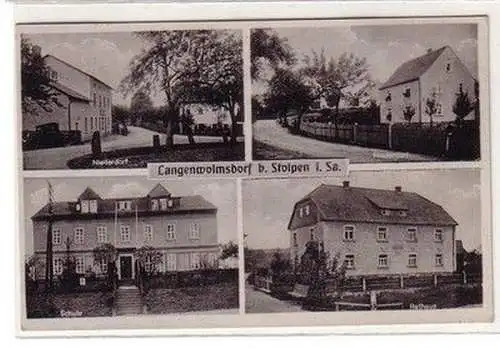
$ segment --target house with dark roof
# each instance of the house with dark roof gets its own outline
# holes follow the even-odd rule
[[[90,139],[95,131],[99,131],[102,136],[110,135],[112,127],[111,113],[112,107],[112,87],[98,78],[51,54],[43,56],[44,62],[48,68],[51,81],[51,86],[56,93],[57,103],[53,103],[47,108],[38,107],[23,114],[23,131],[34,131],[38,126],[50,123],[57,123],[60,131],[81,131],[83,141]],[[41,55],[41,47],[33,46],[34,54]]]
[[[310,241],[317,241],[331,257],[336,256],[344,263],[350,276],[367,275],[438,273],[454,272],[456,268],[455,237],[455,230],[457,223],[441,206],[415,193],[403,191],[398,185],[394,190],[386,190],[352,187],[345,181],[342,186],[321,185],[297,202],[294,206],[288,227],[290,234],[291,255],[292,263],[296,266],[304,252],[306,243]]]
[[[199,195],[189,196],[175,196],[159,184],[144,196],[137,197],[103,198],[90,187],[86,188],[74,201],[49,203],[32,216],[34,252],[42,260],[46,259],[48,230],[51,226],[53,251],[53,270],[55,275],[62,274],[64,258],[68,250],[75,261],[77,273],[82,275],[91,272],[102,274],[107,273],[107,263],[95,263],[93,252],[95,248],[104,244],[111,244],[116,248],[118,255],[116,262],[119,280],[134,279],[136,273],[135,252],[142,246],[152,247],[161,253],[162,259],[160,271],[194,270],[207,265],[215,264],[220,252],[217,235],[217,207]],[[45,270],[37,270],[37,278],[43,278]]]
[[[476,98],[476,81],[471,73],[449,46],[445,46],[435,50],[431,49],[425,54],[404,63],[398,67],[385,83],[379,87],[380,119],[380,123],[419,122],[427,123],[432,121],[436,123],[453,121],[457,118],[452,109],[456,99],[456,94],[461,90],[467,93],[471,102],[474,103]],[[426,103],[427,99],[435,99],[437,104],[437,112],[431,117],[426,111]],[[475,113],[471,111],[467,118],[473,118]]]

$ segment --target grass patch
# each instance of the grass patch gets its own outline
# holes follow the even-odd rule
[[[126,149],[120,149],[107,152],[104,152],[97,158],[90,154],[72,159],[67,163],[68,167],[72,169],[119,168],[146,168],[148,163],[159,162],[179,162],[244,161],[244,144],[241,142],[232,145],[221,143],[203,143],[176,145],[171,149],[167,148],[163,146],[157,149],[152,147],[142,147]]]
[[[179,313],[194,311],[202,311],[222,309],[229,309],[238,308],[238,282],[226,282],[220,284],[172,289],[151,289],[145,297],[148,313],[156,314]]]
[[[304,153],[288,150],[269,145],[255,140],[253,140],[253,160],[286,160],[310,158],[312,157]]]
[[[52,296],[50,300],[46,301],[44,295],[36,293],[28,296],[26,302],[28,318],[42,318],[65,317],[71,316],[80,317],[93,317],[112,316],[112,311],[111,292],[87,292],[83,293],[57,294]]]

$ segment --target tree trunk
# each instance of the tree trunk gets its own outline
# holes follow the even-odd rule
[[[166,133],[166,147],[170,149],[173,148],[174,144],[173,135],[173,121],[170,119],[167,120]]]
[[[237,125],[236,115],[234,112],[233,108],[230,108],[231,128],[230,142],[232,146],[233,145],[236,144],[236,137]]]
[[[334,123],[335,129],[335,139],[338,139],[338,125],[339,113],[339,109],[340,97],[336,102],[336,106],[335,119]]]

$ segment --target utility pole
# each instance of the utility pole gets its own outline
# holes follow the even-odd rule
[[[46,287],[45,287],[47,297],[52,292],[53,276],[53,243],[52,238],[53,210],[53,204],[54,200],[53,195],[53,188],[50,182],[48,182],[48,225],[47,229],[46,254],[46,264],[45,283]]]

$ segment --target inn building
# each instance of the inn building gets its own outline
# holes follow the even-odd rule
[[[51,81],[51,87],[56,94],[57,102],[45,108],[35,105],[35,109],[23,113],[23,131],[34,131],[38,126],[50,123],[56,123],[61,131],[81,131],[83,141],[90,139],[95,131],[99,131],[102,136],[110,134],[112,129],[112,87],[93,75],[51,54],[43,55],[43,60],[48,69]],[[41,56],[42,52],[40,46],[33,46],[33,54]]]
[[[217,234],[217,208],[200,195],[188,196],[175,196],[159,183],[146,195],[142,197],[103,198],[88,186],[75,201],[47,204],[31,217],[33,224],[33,239],[35,255],[41,260],[45,260],[47,248],[47,235],[50,221],[52,222],[53,270],[55,275],[62,274],[67,250],[75,261],[77,274],[85,274],[92,272],[98,275],[106,273],[107,265],[96,263],[93,252],[95,248],[104,244],[112,244],[118,252],[116,263],[119,280],[134,279],[136,272],[136,250],[143,246],[153,247],[161,253],[162,259],[159,268],[161,272],[170,271],[196,270],[206,266],[215,266],[220,252]],[[44,278],[44,270],[36,270],[36,278]]]
[[[448,273],[456,271],[455,234],[457,223],[441,206],[415,193],[403,191],[398,185],[394,190],[385,190],[351,187],[347,181],[342,186],[328,185],[321,185],[305,196],[295,204],[288,226],[290,237],[292,264],[297,265],[308,241],[318,241],[331,256],[337,256],[347,267],[346,275],[351,276],[434,273]]]

